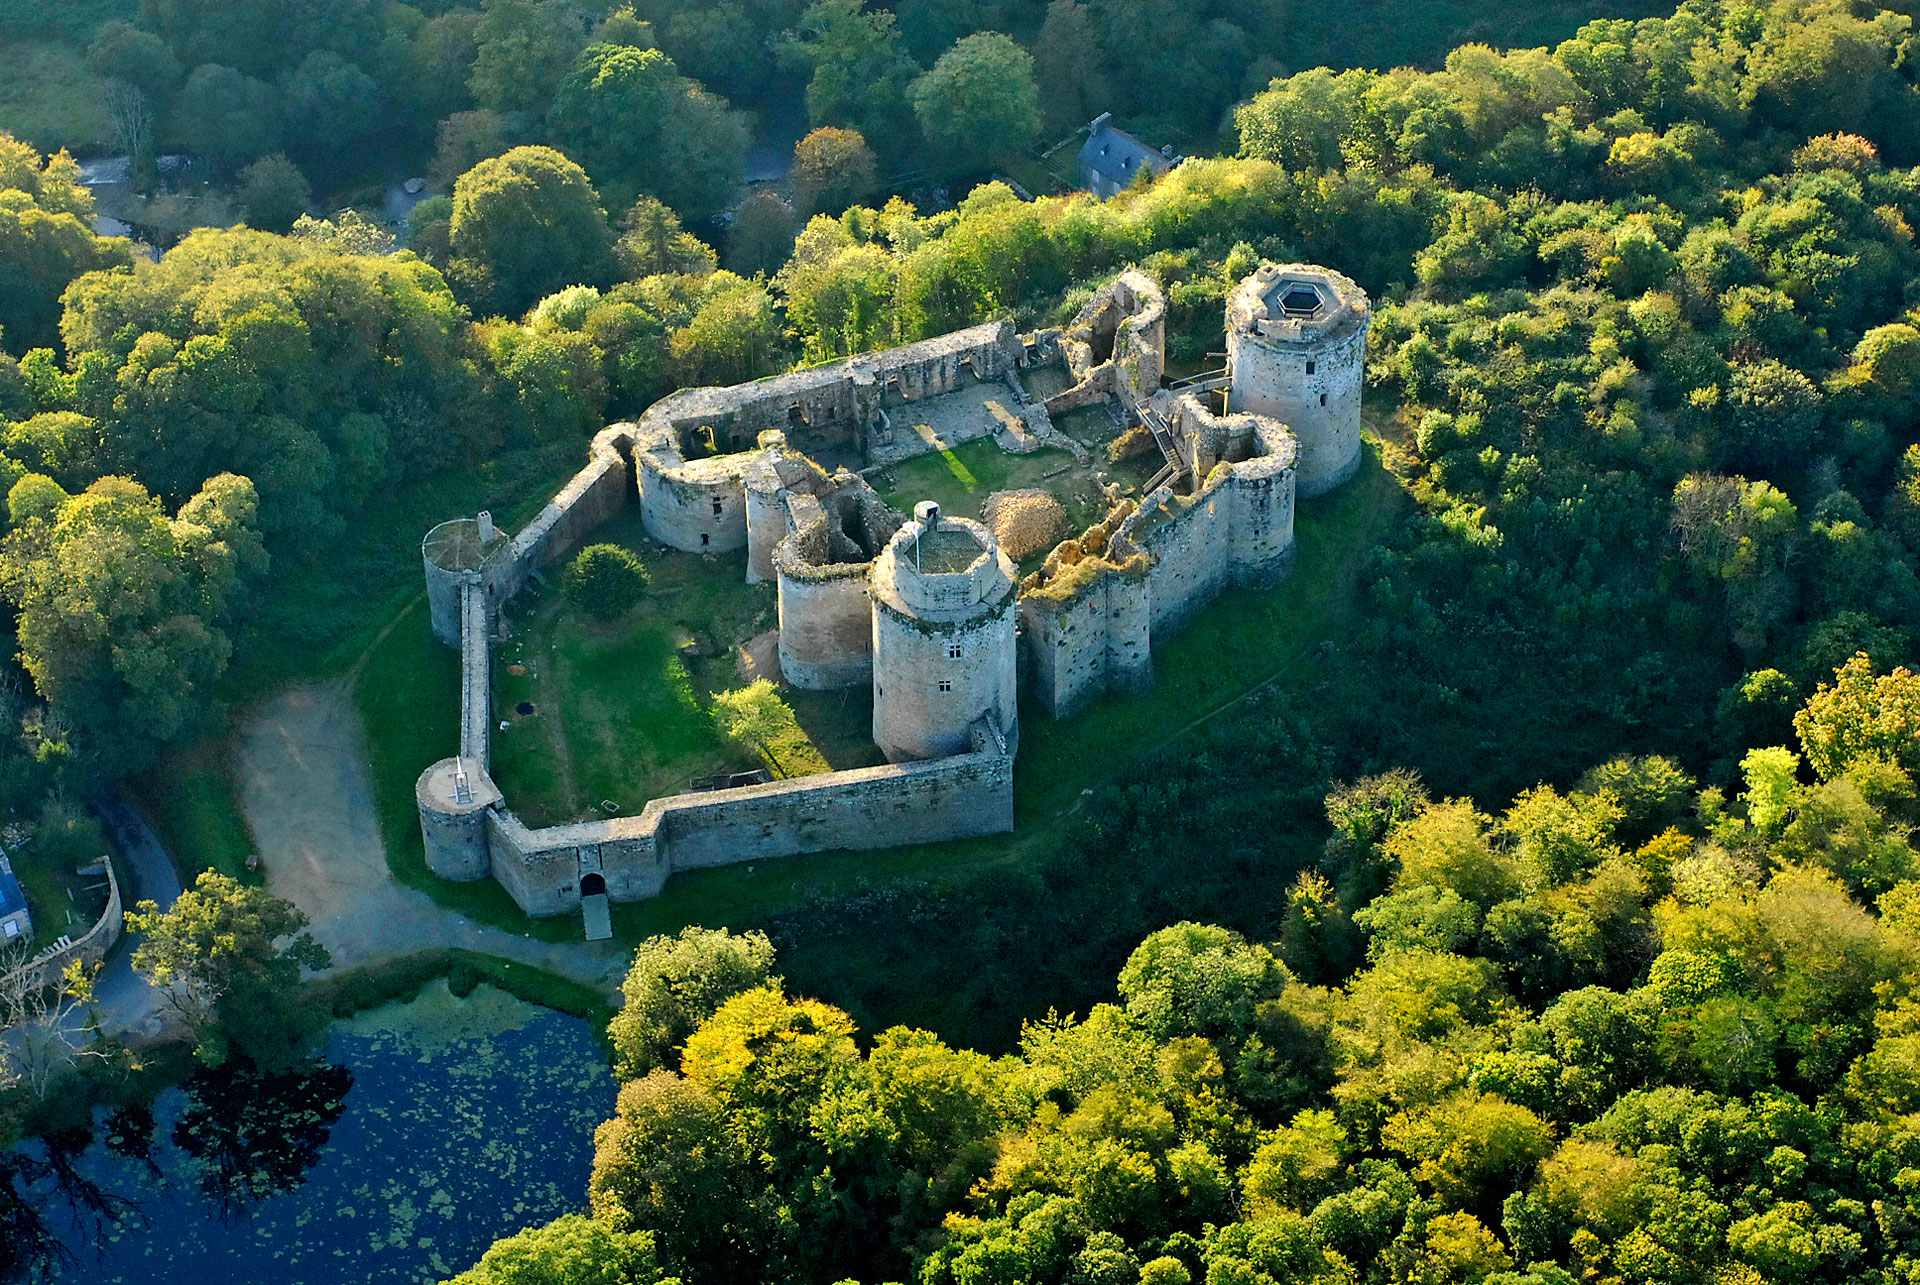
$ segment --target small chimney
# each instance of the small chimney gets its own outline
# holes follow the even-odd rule
[[[494,542],[498,537],[498,531],[493,521],[490,511],[479,511],[477,522],[480,541],[484,545]]]
[[[915,519],[921,524],[924,533],[932,532],[938,527],[940,516],[940,505],[933,501],[922,501],[916,504],[914,512]]]
[[[1171,144],[1166,144],[1161,147],[1160,151],[1163,158],[1170,160],[1173,158],[1174,152],[1173,148]]]

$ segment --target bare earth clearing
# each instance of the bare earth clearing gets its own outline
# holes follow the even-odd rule
[[[395,881],[390,875],[373,805],[363,733],[344,678],[288,688],[256,706],[243,718],[238,763],[242,807],[260,850],[270,891],[298,906],[312,921],[312,932],[331,953],[336,971],[441,947],[462,947],[524,962],[609,992],[616,991],[626,963],[624,952],[609,943],[547,943],[478,924]]]

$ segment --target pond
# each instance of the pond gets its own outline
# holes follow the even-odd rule
[[[487,985],[456,999],[441,980],[410,1002],[385,1006],[334,1025],[324,1054],[329,1066],[267,1082],[206,1076],[160,1095],[148,1121],[140,1111],[99,1118],[95,1141],[76,1157],[65,1182],[43,1177],[31,1190],[73,1257],[54,1278],[105,1283],[270,1281],[277,1285],[438,1281],[468,1268],[496,1238],[584,1207],[594,1127],[612,1113],[616,1089],[594,1032],[585,1022],[521,1002]],[[76,1216],[64,1194],[91,1185],[120,1217]]]

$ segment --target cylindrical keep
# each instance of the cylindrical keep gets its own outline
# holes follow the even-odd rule
[[[867,591],[868,567],[853,563],[826,570],[804,565],[795,559],[778,570],[779,652],[782,675],[793,687],[810,690],[832,690],[869,682],[872,669],[871,606]]]
[[[746,460],[738,455],[707,458],[663,469],[654,461],[644,457],[637,461],[638,485],[644,527],[651,536],[682,552],[717,554],[741,549],[747,542],[746,505],[740,475]]]
[[[455,519],[435,526],[423,539],[422,552],[431,626],[436,637],[451,648],[461,647],[461,587],[486,571],[506,542],[486,514],[483,521],[470,518]]]
[[[1300,443],[1295,488],[1302,499],[1323,494],[1353,476],[1361,459],[1361,402],[1370,304],[1364,291],[1343,275],[1314,265],[1268,265],[1241,282],[1229,295],[1226,311],[1226,338],[1230,374],[1229,411],[1264,414],[1287,424]]]
[[[416,782],[416,800],[421,825],[426,865],[436,876],[453,881],[474,881],[490,874],[490,857],[485,825],[486,812],[503,799],[501,793],[488,776],[470,761],[451,757],[435,763],[423,772]]]
[[[1012,751],[1017,741],[1016,572],[987,529],[976,522],[940,517],[936,506],[920,505],[920,519],[903,525],[876,560],[872,579],[873,733],[877,746],[893,762],[948,757],[972,749],[974,725],[990,714]]]

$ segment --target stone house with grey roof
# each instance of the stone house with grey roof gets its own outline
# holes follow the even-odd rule
[[[1130,187],[1143,168],[1157,177],[1177,166],[1183,158],[1176,155],[1170,145],[1157,150],[1113,124],[1111,113],[1103,113],[1090,123],[1088,137],[1079,154],[1080,177],[1083,186],[1104,200]]]

